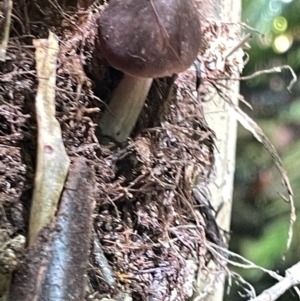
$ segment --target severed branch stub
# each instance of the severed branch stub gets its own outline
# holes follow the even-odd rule
[[[196,57],[200,46],[200,20],[198,11],[194,4],[193,0],[111,0],[108,7],[102,14],[98,21],[98,28],[100,48],[100,55],[105,58],[110,65],[124,73],[123,78],[113,93],[109,105],[109,110],[105,111],[99,122],[102,136],[109,137],[118,142],[124,142],[129,137],[141,111],[154,78],[169,76],[186,70],[192,63]]]

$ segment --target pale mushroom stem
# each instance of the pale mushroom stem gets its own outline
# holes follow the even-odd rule
[[[112,98],[109,103],[109,110],[106,110],[99,122],[99,126],[101,130],[101,135],[104,136],[110,137],[114,140],[121,143],[126,141],[130,135],[136,123],[146,99],[153,80],[152,78],[143,78],[135,77],[125,74],[123,78],[113,92]]]

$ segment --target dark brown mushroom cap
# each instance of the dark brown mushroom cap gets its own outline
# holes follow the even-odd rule
[[[98,22],[100,45],[103,57],[107,60],[109,64],[115,68],[133,76],[154,78],[167,76],[184,71],[190,66],[196,57],[200,46],[200,23],[199,14],[194,4],[193,0],[110,0],[108,8],[102,14]]]

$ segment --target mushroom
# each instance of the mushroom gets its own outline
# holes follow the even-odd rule
[[[153,78],[169,76],[186,70],[192,63],[196,57],[200,46],[200,19],[198,11],[192,0],[110,0],[109,5],[104,11],[98,21],[98,29],[101,54],[111,66],[123,72],[124,76],[113,92],[109,105],[109,110],[105,111],[99,122],[102,136],[108,136],[119,142],[125,142],[135,125],[147,97]]]

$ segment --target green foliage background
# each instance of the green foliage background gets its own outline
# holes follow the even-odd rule
[[[240,127],[238,137],[234,200],[233,206],[230,249],[242,255],[256,264],[283,274],[286,269],[300,260],[300,222],[295,222],[293,242],[291,248],[285,252],[289,222],[290,205],[283,201],[279,193],[286,194],[280,180],[280,176],[272,164],[271,155],[253,138],[250,133]],[[241,83],[241,93],[253,107],[253,112],[241,104],[242,108],[261,126],[279,152],[293,188],[296,207],[299,212],[300,184],[300,83],[298,79],[290,94],[287,88],[292,77],[288,70],[284,70],[280,73],[263,75]],[[254,34],[254,38],[249,42],[251,49],[245,51],[249,54],[250,60],[244,71],[244,75],[248,75],[256,71],[289,64],[300,79],[300,1],[260,0],[243,0],[242,20],[265,35]],[[258,270],[250,270],[234,269],[255,287],[257,294],[275,283],[271,278]],[[233,282],[229,294],[225,295],[225,300],[248,300],[246,293],[238,283]],[[279,52],[275,45],[276,39],[280,36],[288,37],[290,43],[287,51]],[[298,300],[295,293],[291,290],[278,300]],[[245,34],[250,31],[245,29]]]

